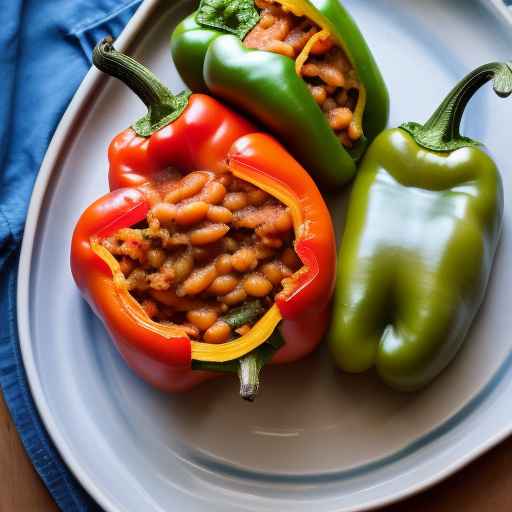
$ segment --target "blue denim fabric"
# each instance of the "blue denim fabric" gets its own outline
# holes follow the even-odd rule
[[[61,510],[68,512],[99,510],[67,469],[44,429],[30,394],[20,354],[16,321],[16,277],[19,253],[26,213],[34,181],[52,135],[71,98],[90,66],[90,57],[94,44],[108,33],[117,37],[142,0],[9,0],[3,3],[0,13],[0,142],[0,387],[24,446],[36,469]]]

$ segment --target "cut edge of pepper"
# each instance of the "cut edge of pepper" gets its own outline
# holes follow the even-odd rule
[[[246,355],[265,343],[272,334],[282,319],[280,311],[276,303],[261,317],[248,333],[232,341],[220,344],[211,344],[191,340],[184,330],[177,325],[163,325],[152,320],[141,306],[128,290],[125,276],[122,272],[119,263],[113,255],[94,238],[90,238],[91,249],[108,267],[112,273],[113,285],[122,306],[138,325],[168,340],[179,338],[190,340],[192,360],[221,363],[237,359]]]
[[[293,223],[295,236],[294,245],[297,254],[303,265],[291,276],[286,278],[287,284],[283,285],[283,290],[277,294],[275,305],[279,307],[279,303],[285,302],[290,299],[310,282],[316,276],[312,275],[310,279],[304,279],[305,275],[315,272],[315,269],[310,268],[304,260],[306,259],[311,260],[309,251],[300,246],[300,242],[304,239],[305,235],[304,219],[302,211],[299,205],[299,200],[292,191],[285,185],[273,178],[272,181],[268,180],[265,174],[250,166],[245,163],[239,162],[234,155],[228,162],[230,170],[233,175],[246,181],[254,185],[268,193],[283,203],[289,208]]]

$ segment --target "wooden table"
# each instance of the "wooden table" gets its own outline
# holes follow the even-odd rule
[[[511,438],[451,478],[423,494],[379,512],[512,512],[512,438]],[[0,392],[0,512],[53,512],[58,510],[29,462],[7,411]]]

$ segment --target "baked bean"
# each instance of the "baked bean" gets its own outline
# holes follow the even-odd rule
[[[257,273],[252,273],[247,276],[244,281],[244,289],[247,294],[254,297],[265,297],[271,292],[273,287],[271,282],[262,275]]]
[[[260,26],[264,29],[268,29],[269,28],[274,24],[275,20],[274,16],[270,14],[266,14],[261,17],[260,23],[259,21]]]
[[[212,294],[218,296],[222,296],[227,294],[234,290],[238,284],[239,281],[237,277],[232,274],[226,274],[220,276],[216,278],[210,286],[207,291]]]
[[[210,204],[218,204],[222,202],[226,194],[226,190],[225,186],[221,183],[217,181],[211,181],[206,184],[200,196],[202,200]]]
[[[207,289],[215,279],[217,275],[214,265],[208,265],[208,266],[193,270],[189,277],[178,287],[176,292],[178,296],[192,295],[196,295]]]
[[[275,255],[275,251],[271,248],[260,243],[253,247],[255,254],[258,260],[261,260],[270,258],[274,256]]]
[[[210,308],[201,308],[201,309],[189,311],[187,314],[187,320],[201,331],[205,331],[210,327],[216,322],[218,318],[218,314],[214,309]]]
[[[165,196],[164,200],[166,203],[173,204],[179,203],[183,198],[182,193],[182,191],[178,184],[173,188],[166,193]]]
[[[281,260],[286,266],[294,271],[298,270],[302,265],[302,263],[293,249],[287,248],[282,252],[281,256]]]
[[[238,304],[242,302],[247,298],[247,294],[242,286],[239,286],[229,293],[220,298],[222,302],[230,306]]]
[[[325,54],[333,48],[335,43],[332,37],[328,37],[324,39],[317,40],[309,52],[314,55],[321,55]]]
[[[131,258],[124,256],[123,256],[119,262],[121,271],[124,275],[126,277],[133,271],[135,267],[135,263]]]
[[[192,245],[206,245],[214,242],[220,239],[229,231],[230,227],[225,224],[208,224],[208,225],[198,228],[194,230],[189,233],[189,238]]]
[[[327,65],[321,65],[318,76],[323,81],[328,85],[339,87],[345,87],[345,79],[343,73],[337,69],[331,66]]]
[[[204,341],[208,343],[217,344],[222,343],[228,341],[231,335],[231,329],[227,323],[221,320],[218,320],[205,332],[203,337]]]
[[[193,172],[186,175],[181,181],[179,185],[181,192],[182,199],[185,199],[194,196],[200,192],[206,184],[209,178],[207,173],[201,172]]]
[[[167,226],[172,225],[176,218],[177,208],[176,206],[167,202],[159,202],[152,208],[151,212],[154,216],[162,225]]]
[[[280,210],[273,223],[276,231],[279,232],[285,232],[292,229],[293,225],[292,219],[290,213],[288,209],[283,209],[285,210]]]
[[[202,201],[195,201],[179,206],[176,213],[176,223],[180,225],[190,225],[195,224],[203,220],[207,214],[209,206],[206,202]]]
[[[291,271],[284,265],[280,262],[275,261],[264,264],[261,268],[263,274],[274,286],[278,286],[283,278],[291,275]]]
[[[218,274],[223,275],[228,274],[231,272],[232,268],[231,255],[227,254],[223,254],[218,257],[215,262],[215,266]]]
[[[218,181],[220,183],[226,188],[230,186],[233,180],[233,175],[229,172],[230,173],[221,174],[223,175],[219,176]]]
[[[320,71],[319,66],[315,64],[311,63],[307,63],[302,66],[301,72],[302,76],[313,78],[318,76]]]
[[[243,192],[229,192],[225,197],[223,201],[223,206],[231,211],[236,211],[241,209],[247,206],[249,202],[247,194]]]
[[[361,128],[357,127],[355,123],[351,122],[349,126],[347,131],[348,135],[351,140],[355,141],[360,139],[362,135],[362,131]]]
[[[248,200],[251,205],[255,206],[259,206],[263,204],[269,197],[269,194],[262,190],[257,188],[253,190],[252,190],[247,193]]]
[[[337,104],[334,99],[330,98],[329,98],[323,103],[322,108],[322,110],[325,112],[329,112],[329,111],[334,109],[337,108]]]
[[[253,249],[247,247],[243,247],[237,251],[232,255],[231,262],[234,269],[240,272],[245,272],[254,269],[257,265],[257,260],[256,255]]]
[[[272,248],[277,249],[281,248],[283,244],[282,240],[278,238],[274,238],[265,236],[262,236],[262,243],[267,246]]]
[[[226,208],[222,206],[210,205],[207,212],[207,217],[210,221],[214,222],[223,223],[227,223],[231,222],[233,215],[231,211]]]
[[[195,298],[183,297],[178,297],[175,290],[171,289],[166,291],[158,290],[150,290],[150,296],[159,303],[169,307],[172,311],[185,312],[196,309],[200,309],[206,307],[205,303]]]
[[[182,282],[185,279],[190,275],[194,267],[194,258],[191,251],[186,251],[177,257],[173,262],[172,267],[174,271],[175,277],[175,281],[178,283]]]
[[[185,246],[189,244],[190,242],[188,235],[185,233],[173,233],[173,234],[169,236],[167,240],[162,241],[164,246],[167,247]]]
[[[309,85],[308,83],[308,87],[316,103],[321,106],[326,101],[327,97],[327,93],[326,89],[322,86],[314,85]]]
[[[147,256],[146,256],[148,264],[152,267],[156,269],[160,268],[164,263],[166,259],[166,253],[162,249],[156,248],[155,249],[151,249],[147,252]]]
[[[350,125],[352,121],[353,115],[352,111],[347,108],[343,107],[338,107],[329,111],[327,115],[330,127],[334,130],[341,130],[346,129]]]
[[[295,57],[295,51],[293,47],[289,44],[282,41],[274,40],[269,42],[266,46],[266,50],[275,53],[282,55],[286,57],[293,58]]]

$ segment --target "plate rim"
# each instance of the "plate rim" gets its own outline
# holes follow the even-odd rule
[[[58,452],[69,469],[90,496],[107,512],[122,512],[117,506],[86,472],[61,434],[47,404],[36,367],[31,339],[29,297],[33,249],[36,236],[38,222],[51,179],[62,155],[66,152],[66,143],[72,135],[73,127],[81,115],[91,96],[105,85],[109,79],[93,66],[88,72],[65,111],[55,131],[47,150],[35,182],[29,205],[21,249],[17,279],[17,323],[22,359],[26,371],[29,388],[44,425]],[[363,505],[349,508],[354,512],[374,509],[395,503],[428,489],[447,478],[501,442],[512,434],[512,420],[485,441],[476,446],[464,456],[453,461],[435,474],[394,493],[390,493],[387,497],[375,498]],[[141,33],[141,29],[148,23],[153,12],[159,9],[161,0],[144,0],[115,42],[120,51],[125,51]],[[479,0],[487,3],[512,27],[512,10],[501,0]]]

